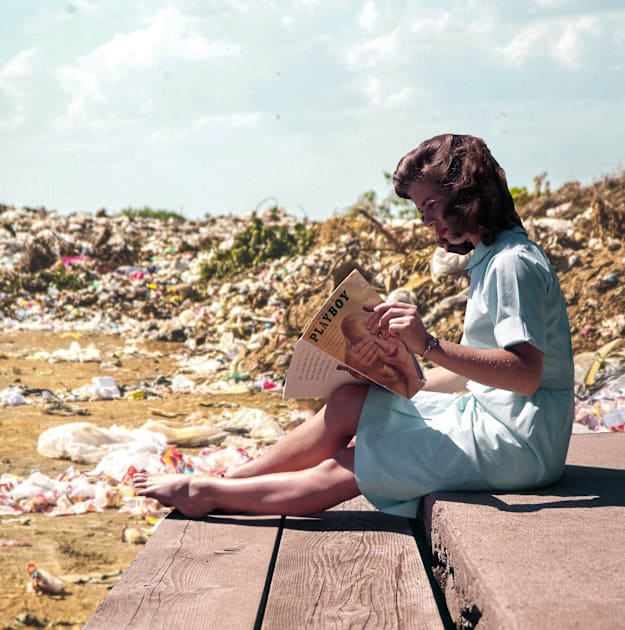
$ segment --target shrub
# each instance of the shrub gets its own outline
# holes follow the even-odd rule
[[[290,232],[286,225],[266,225],[254,212],[248,226],[235,235],[231,246],[225,250],[215,245],[210,251],[210,260],[202,265],[201,276],[205,283],[213,279],[223,279],[243,270],[248,269],[269,260],[279,259],[284,256],[296,256],[306,253],[313,244],[316,234],[316,229],[312,226],[307,226],[301,223],[297,223]]]
[[[47,293],[49,288],[53,286],[60,291],[66,290],[77,291],[86,288],[90,283],[90,274],[87,270],[69,271],[60,263],[56,263],[53,267],[31,273],[16,274],[11,272],[0,275],[0,291],[16,294],[23,290],[29,293]]]

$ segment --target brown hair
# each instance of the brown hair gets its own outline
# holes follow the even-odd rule
[[[468,233],[478,234],[486,246],[492,244],[497,234],[503,230],[523,224],[515,209],[513,200],[509,191],[505,173],[481,138],[468,135],[445,134],[436,136],[423,142],[415,149],[404,156],[399,162],[392,178],[397,196],[408,199],[408,187],[415,181],[426,180],[442,186],[450,196],[450,201],[443,214],[456,234]],[[444,247],[449,251],[465,253],[472,249],[472,244],[468,241],[463,244],[455,245],[445,242]]]

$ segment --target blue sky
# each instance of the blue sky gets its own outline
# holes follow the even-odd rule
[[[625,168],[625,4],[620,0],[442,0],[429,2],[414,0],[170,0],[1,0],[0,11],[0,204],[43,206],[63,212],[148,206],[176,210],[189,218],[228,213],[241,214],[276,202],[293,214],[322,220],[352,204],[364,191],[388,192],[382,173],[393,170],[400,157],[424,139],[442,131],[464,132],[482,136],[507,172],[510,186],[533,186],[533,177],[546,170],[553,189],[570,179],[588,183]]]

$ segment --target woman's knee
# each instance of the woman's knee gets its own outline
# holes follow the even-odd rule
[[[354,469],[354,447],[347,447],[338,452],[336,456],[325,460],[319,463],[313,470],[313,475],[316,479],[316,483],[322,488],[326,487],[339,486],[346,484],[355,484]]]
[[[359,418],[366,397],[368,392],[368,387],[361,385],[343,385],[336,389],[330,396],[327,402],[327,407],[333,411],[345,414],[356,414]]]

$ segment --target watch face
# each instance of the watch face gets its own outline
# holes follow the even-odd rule
[[[428,340],[426,344],[426,349],[430,350],[438,346],[439,343],[437,338],[432,336]]]

